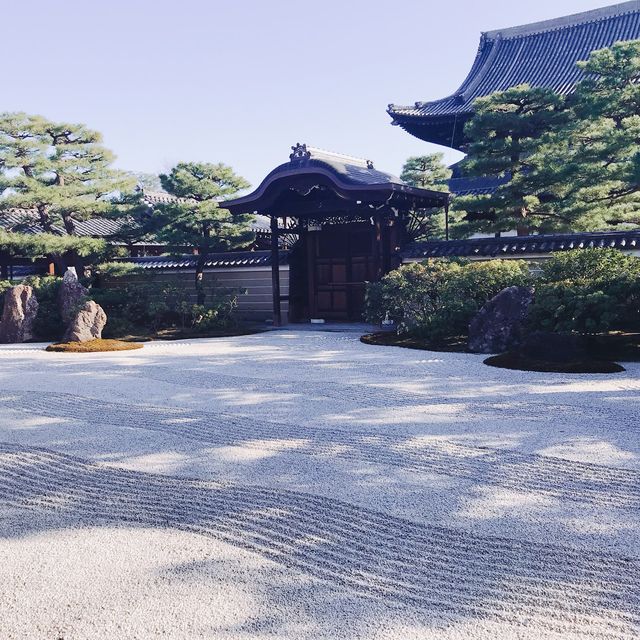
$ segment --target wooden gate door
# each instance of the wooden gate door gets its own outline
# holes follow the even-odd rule
[[[312,240],[309,244],[310,264],[309,274],[312,280],[309,287],[311,296],[310,305],[312,317],[338,321],[361,321],[364,308],[365,283],[374,279],[375,274],[373,250],[374,242],[372,226],[341,225],[333,227],[325,227],[319,232],[310,233]]]

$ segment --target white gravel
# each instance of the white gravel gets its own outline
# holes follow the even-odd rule
[[[0,347],[0,638],[75,639],[103,638],[340,639],[622,639],[640,637],[640,437],[640,364],[628,364],[625,374],[572,376],[503,371],[483,366],[481,357],[365,346],[354,333],[281,330],[255,336],[146,345],[141,351],[112,354],[49,354],[35,348]]]

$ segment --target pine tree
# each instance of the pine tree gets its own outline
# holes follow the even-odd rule
[[[537,170],[524,182],[538,194],[555,216],[566,219],[574,228],[589,230],[609,228],[621,224],[640,224],[640,83],[640,41],[615,43],[611,48],[593,52],[588,61],[579,63],[586,77],[580,82],[572,99],[572,116],[564,127],[546,136],[532,158]]]
[[[403,181],[412,186],[436,191],[449,192],[448,181],[451,176],[452,172],[443,161],[443,153],[434,153],[423,156],[411,157],[404,163],[400,177]],[[443,238],[445,234],[445,214],[441,208],[427,208],[411,212],[407,226],[407,232],[413,240],[424,239]]]
[[[469,154],[462,164],[464,174],[471,177],[498,177],[503,181],[494,193],[467,196],[455,199],[456,208],[465,211],[464,224],[468,231],[502,232],[517,227],[520,234],[544,228],[548,220],[548,212],[540,206],[540,202],[521,180],[537,169],[532,160],[542,137],[550,131],[561,129],[568,119],[568,113],[564,99],[551,90],[522,85],[476,100],[475,105],[475,116],[466,124],[465,133],[471,141],[466,150]]]
[[[5,113],[0,115],[0,211],[15,209],[33,210],[36,214],[36,222],[45,233],[76,235],[76,222],[98,216],[116,216],[125,214],[122,197],[133,189],[135,182],[130,175],[112,168],[113,154],[102,145],[101,135],[83,125],[52,122],[42,117],[20,113]],[[34,220],[29,218],[29,223],[33,226]]]
[[[254,237],[251,228],[252,214],[234,214],[223,208],[224,202],[239,191],[249,187],[249,183],[243,178],[235,174],[231,168],[223,164],[197,163],[179,163],[167,174],[160,175],[162,186],[169,194],[176,196],[176,200],[158,206],[147,220],[146,229],[171,246],[178,248],[191,247],[197,254],[195,281],[198,305],[205,305],[204,269],[209,253],[227,251],[250,244]]]

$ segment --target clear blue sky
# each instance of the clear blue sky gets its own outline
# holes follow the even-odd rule
[[[6,0],[2,3],[3,97],[0,110],[21,110],[71,122],[83,122],[101,131],[122,168],[157,173],[182,160],[221,161],[229,164],[256,185],[272,167],[287,160],[290,146],[298,141],[327,149],[372,159],[378,168],[398,173],[404,158],[437,149],[390,125],[386,104],[441,98],[455,90],[469,71],[482,32],[614,4],[605,0],[539,0],[532,2],[497,0],[61,0]]]

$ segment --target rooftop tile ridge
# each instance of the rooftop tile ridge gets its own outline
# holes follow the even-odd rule
[[[598,22],[609,19],[640,12],[640,0],[628,0],[630,1],[560,17],[517,26],[487,31],[482,33],[483,38],[492,40],[500,36],[505,39],[529,36]]]
[[[327,150],[316,147],[309,146],[307,149],[311,155],[311,159],[322,160],[324,159],[338,161],[348,164],[362,167],[363,168],[371,168],[371,161],[366,159]]]

